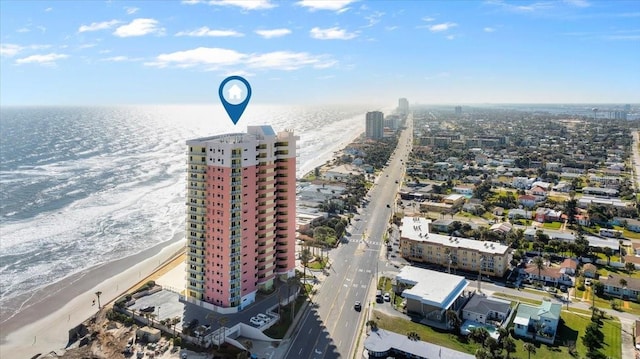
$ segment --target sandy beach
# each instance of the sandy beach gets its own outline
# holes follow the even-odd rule
[[[97,301],[93,306],[93,301],[96,297],[94,293],[98,291],[102,292],[100,303],[103,305],[117,298],[151,274],[162,264],[176,255],[184,246],[184,241],[176,237],[170,241],[135,255],[91,269],[86,273],[72,276],[60,282],[37,291],[27,303],[30,307],[2,323],[0,356],[4,358],[30,358],[39,353],[43,354],[66,347],[68,340],[68,331],[96,313],[98,309]],[[45,298],[38,301],[38,297]]]

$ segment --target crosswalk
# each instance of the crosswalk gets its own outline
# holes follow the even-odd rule
[[[369,245],[380,245],[383,243],[380,241],[365,241],[361,239],[349,239],[348,242],[351,243],[365,243]]]

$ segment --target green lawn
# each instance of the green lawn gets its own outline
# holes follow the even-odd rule
[[[543,223],[543,228],[556,230],[560,229],[560,228],[562,224],[561,222],[551,222],[547,223]]]
[[[382,290],[384,292],[391,292],[392,286],[392,282],[391,278],[385,277],[380,277],[378,281],[377,289],[380,290]]]
[[[416,332],[422,340],[473,355],[480,345],[466,339],[453,334],[399,318],[387,316],[374,310],[374,319],[380,328],[400,333]],[[587,351],[580,338],[584,335],[584,330],[590,321],[590,316],[566,311],[563,310],[561,315],[562,321],[559,326],[556,341],[557,345],[550,346],[545,344],[536,343],[536,352],[532,357],[538,359],[556,359],[560,357],[570,357],[567,344],[574,342],[580,357],[584,357]],[[604,320],[601,330],[604,335],[602,353],[611,358],[621,358],[621,345],[620,324],[617,319]],[[515,338],[516,352],[512,354],[511,358],[528,359],[528,354],[523,350],[524,340]]]
[[[621,305],[620,311],[629,313],[640,316],[640,304],[632,301],[627,301],[628,308],[623,307],[623,302],[618,298],[611,297],[607,295],[603,297],[595,295],[594,305],[598,308],[607,309],[611,309],[611,300],[616,299],[620,301]],[[575,289],[575,295],[578,299],[582,298],[584,292],[577,289]]]

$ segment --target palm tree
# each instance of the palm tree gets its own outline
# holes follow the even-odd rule
[[[631,276],[635,270],[635,266],[634,263],[630,262],[626,262],[625,265],[625,269],[627,272],[629,276]]]
[[[413,341],[419,341],[420,339],[420,337],[418,333],[414,331],[410,331],[412,332],[408,332],[407,335],[408,338]]]
[[[626,279],[622,278],[620,278],[619,282],[622,288],[621,291],[621,299],[623,299],[624,295],[624,291],[627,285],[628,284]]]
[[[312,257],[312,256],[308,248],[304,248],[301,252],[300,254],[300,258],[301,262],[303,265],[303,282],[305,290],[306,293],[306,269],[308,264]]]
[[[607,258],[607,265],[610,265],[610,259],[613,254],[613,250],[609,247],[604,247],[602,251],[605,255]]]
[[[538,280],[541,287],[542,285],[542,280],[541,271],[544,267],[544,262],[542,257],[538,256],[536,256],[533,261],[534,264],[538,270]]]
[[[461,321],[456,312],[456,311],[450,309],[446,311],[446,316],[448,324],[453,328],[456,334],[459,334],[460,332]]]
[[[507,338],[509,334],[507,329],[505,327],[499,326],[501,327],[498,327],[497,331],[499,335],[499,341],[501,342],[506,338]]]
[[[531,355],[532,353],[534,354],[536,353],[536,349],[534,345],[530,343],[524,343],[523,348],[528,354],[528,359],[531,359]]]
[[[507,353],[506,358],[509,359],[510,357],[510,353],[514,353],[516,350],[516,346],[515,341],[510,337],[508,336],[502,339],[502,346],[505,350]]]
[[[101,309],[100,297],[102,294],[102,292],[101,291],[97,291],[96,293],[95,291],[95,294],[97,298],[99,310]]]

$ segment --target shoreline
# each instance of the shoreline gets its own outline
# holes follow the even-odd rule
[[[29,298],[35,298],[39,295],[54,290],[56,292],[32,304],[28,308],[3,322],[0,337],[0,353],[17,357],[30,358],[37,354],[46,354],[66,347],[68,340],[68,331],[85,321],[97,312],[97,305],[92,305],[96,291],[102,291],[100,301],[103,307],[119,297],[144,280],[164,264],[179,254],[184,247],[183,232],[178,232],[171,239],[137,254],[91,268],[85,272],[76,274],[29,294]]]

